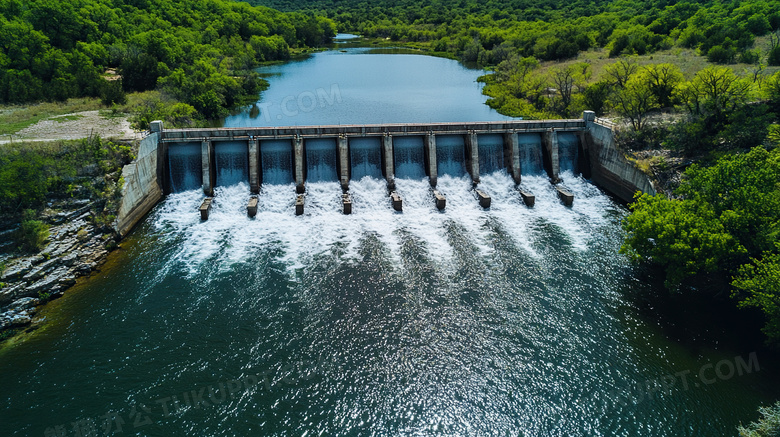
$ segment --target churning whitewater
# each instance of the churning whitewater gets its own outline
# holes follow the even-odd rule
[[[442,269],[452,268],[452,250],[447,231],[457,227],[479,250],[482,257],[489,257],[495,249],[490,239],[497,229],[511,236],[512,245],[536,259],[541,227],[556,226],[574,250],[585,250],[595,231],[613,221],[616,210],[610,199],[581,177],[567,173],[562,176],[577,199],[573,207],[566,207],[558,200],[554,188],[544,176],[524,176],[522,187],[536,195],[536,207],[525,207],[508,173],[500,171],[482,177],[479,187],[494,198],[490,209],[481,208],[475,198],[469,176],[457,177],[441,176],[436,188],[448,197],[445,211],[436,211],[428,179],[396,179],[397,190],[404,200],[404,212],[394,212],[387,196],[385,181],[367,177],[351,182],[350,187],[354,205],[352,215],[342,215],[339,183],[333,182],[307,183],[305,215],[294,216],[295,185],[264,185],[259,196],[258,216],[248,218],[245,210],[250,188],[246,183],[217,188],[210,219],[204,222],[194,213],[202,199],[202,191],[194,190],[169,195],[153,217],[154,227],[164,239],[181,240],[178,251],[168,262],[185,266],[194,274],[204,262],[226,270],[260,248],[276,247],[282,261],[292,271],[303,268],[316,256],[336,250],[340,258],[358,260],[360,241],[370,235],[375,236],[391,253],[396,267],[402,269],[401,242],[412,236],[421,242],[426,252]]]

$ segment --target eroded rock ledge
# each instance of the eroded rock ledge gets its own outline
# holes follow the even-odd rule
[[[111,226],[99,226],[95,224],[91,200],[61,201],[54,210],[48,209],[42,219],[50,224],[50,235],[47,246],[37,254],[6,260],[6,267],[0,274],[0,333],[9,329],[24,328],[41,321],[35,317],[38,306],[53,298],[59,297],[70,287],[75,284],[78,277],[87,275],[96,270],[105,260],[110,250],[116,246],[116,233]]]

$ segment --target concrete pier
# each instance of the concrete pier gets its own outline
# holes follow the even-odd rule
[[[508,132],[504,134],[504,140],[505,156],[509,173],[512,177],[515,184],[521,184],[521,170],[519,154],[519,144],[516,132]]]
[[[435,135],[430,131],[425,137],[425,151],[428,167],[429,181],[431,186],[434,187],[437,185],[437,167],[436,146],[436,142]]]
[[[388,134],[384,134],[382,138],[382,148],[384,160],[384,174],[387,182],[387,186],[389,190],[395,190],[394,179],[394,166],[393,151],[392,136]]]
[[[298,216],[303,214],[304,212],[304,200],[305,198],[303,194],[298,194],[296,198],[295,207],[295,215]]]
[[[437,190],[433,190],[433,194],[435,201],[436,209],[441,210],[445,209],[446,205],[446,197],[441,193]]]
[[[391,202],[392,202],[392,206],[395,211],[402,211],[402,199],[398,193],[396,191],[392,191],[390,194]]]
[[[342,191],[346,192],[348,188],[350,176],[350,161],[349,156],[348,141],[346,135],[339,135],[337,140],[339,161],[339,180],[341,185]]]
[[[558,183],[560,180],[559,175],[560,171],[557,132],[552,128],[543,135],[543,142],[546,167],[549,176],[554,183]]]
[[[255,139],[250,139],[248,146],[249,181],[250,187],[250,191],[254,194],[258,194],[260,185],[262,183],[259,168],[259,140]]]
[[[351,197],[349,193],[343,193],[342,196],[343,214],[348,215],[352,213],[352,201]]]
[[[209,197],[207,197],[202,203],[199,208],[200,215],[202,221],[208,220],[209,214],[211,210],[213,198]]]
[[[473,131],[469,131],[465,137],[466,153],[466,168],[469,174],[471,175],[473,183],[479,183],[479,164],[478,141],[477,134]]]
[[[590,163],[591,161],[590,155],[592,148],[593,140],[589,132],[585,131],[581,131],[576,133],[580,143],[578,166],[578,168],[584,179],[592,179],[592,172]]]
[[[303,138],[297,134],[293,140],[294,150],[294,174],[296,186],[296,193],[300,194],[304,193],[305,189],[304,168],[304,161]]]
[[[478,200],[481,207],[485,208],[489,208],[491,205],[491,197],[487,194],[484,192],[480,190],[475,190],[476,195]]]
[[[251,196],[247,206],[247,213],[249,217],[255,217],[257,213],[258,207],[258,198],[255,196]]]
[[[518,189],[518,190],[525,205],[529,207],[533,207],[535,203],[535,196],[531,193],[527,191],[520,189]]]
[[[201,158],[202,172],[202,186],[204,194],[208,196],[213,196],[214,183],[215,179],[215,173],[213,170],[214,166],[213,155],[214,157],[213,148],[213,143],[209,140],[201,141],[201,146],[202,154]]]
[[[574,195],[569,191],[560,185],[556,185],[555,188],[559,197],[565,206],[572,206],[574,198]]]

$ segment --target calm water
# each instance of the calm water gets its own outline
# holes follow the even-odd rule
[[[386,54],[387,50],[350,47],[339,50],[316,53],[303,60],[262,68],[257,70],[272,83],[271,87],[263,93],[256,106],[224,120],[224,127],[365,124],[439,122],[496,121],[509,119],[483,104],[487,97],[481,94],[482,85],[475,81],[484,71],[468,69],[453,60],[410,54]]]
[[[294,217],[294,184],[264,185],[256,219],[246,218],[247,183],[219,188],[210,220],[201,223],[196,210],[203,196],[197,189],[174,194],[161,203],[112,257],[103,271],[45,308],[46,327],[0,350],[0,435],[132,435],[151,436],[336,435],[711,436],[734,435],[735,425],[755,419],[757,405],[771,401],[778,388],[772,367],[757,354],[760,371],[735,373],[750,356],[744,351],[686,347],[665,337],[659,329],[640,318],[630,296],[643,285],[618,251],[625,210],[586,181],[570,173],[562,175],[577,198],[572,208],[563,207],[544,176],[525,176],[523,185],[537,196],[536,207],[526,209],[505,172],[482,176],[481,187],[494,198],[490,210],[479,209],[467,176],[440,176],[438,188],[448,197],[445,212],[435,211],[427,180],[399,178],[395,183],[404,199],[404,213],[391,210],[383,181],[369,177],[352,182],[353,215],[342,216],[338,182],[307,183],[306,214]],[[351,77],[350,83],[367,83],[376,63],[405,59],[396,55],[356,55],[320,53],[314,59],[351,59],[353,72],[318,70],[323,77]],[[276,67],[281,82],[299,74],[309,61]],[[460,95],[477,88],[471,81],[455,86],[439,76],[432,80]],[[389,120],[406,122],[418,103],[413,102]],[[319,78],[299,84],[305,90]],[[476,101],[473,114],[485,109]]]

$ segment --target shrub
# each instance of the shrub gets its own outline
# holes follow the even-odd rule
[[[708,61],[713,63],[724,64],[729,64],[733,63],[735,58],[736,52],[733,48],[728,48],[721,46],[714,46],[708,51],[707,56]]]
[[[35,211],[31,210],[25,210],[20,226],[16,233],[16,239],[18,247],[22,250],[27,251],[36,251],[42,249],[44,244],[49,236],[49,226],[36,219]]]
[[[759,50],[747,50],[739,54],[739,62],[746,64],[756,64],[760,62],[761,55]]]
[[[775,47],[769,52],[767,62],[770,66],[780,66],[780,45],[776,47]]]
[[[124,105],[127,101],[127,97],[125,92],[123,89],[121,80],[116,80],[112,81],[103,81],[100,86],[100,96],[102,104],[106,106],[110,106],[116,104]]]

